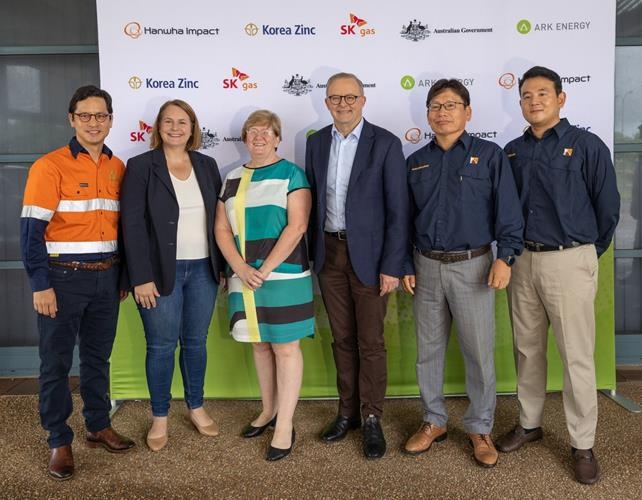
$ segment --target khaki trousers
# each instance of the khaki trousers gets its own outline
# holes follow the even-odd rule
[[[579,247],[559,251],[539,252],[524,251],[513,266],[511,282],[508,289],[509,306],[514,338],[514,348],[517,372],[517,389],[520,408],[520,424],[527,429],[541,426],[546,392],[547,360],[547,331],[550,323],[564,367],[563,402],[565,415],[572,446],[578,449],[593,448],[597,419],[597,398],[594,357],[595,335],[594,302],[597,289],[598,265],[596,251],[594,245],[584,245]]]

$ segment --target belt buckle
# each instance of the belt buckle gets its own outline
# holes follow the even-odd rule
[[[345,230],[343,231],[337,231],[337,238],[341,241],[346,241],[347,239],[347,235]]]
[[[451,255],[447,253],[444,253],[442,257],[442,262],[446,264],[450,264],[456,262],[455,257],[454,255]]]

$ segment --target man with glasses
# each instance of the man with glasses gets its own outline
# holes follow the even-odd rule
[[[599,480],[599,467],[592,450],[597,424],[597,392],[594,360],[595,334],[594,302],[598,278],[598,258],[608,249],[619,219],[620,200],[611,155],[606,145],[596,135],[569,124],[568,119],[559,117],[566,97],[559,74],[547,68],[536,66],[527,71],[519,81],[520,103],[523,116],[530,126],[523,134],[505,146],[515,176],[525,222],[525,251],[514,268],[514,277],[508,290],[517,370],[517,390],[520,407],[519,424],[496,442],[502,452],[513,452],[526,443],[543,438],[541,426],[546,393],[547,357],[547,331],[552,327],[564,369],[563,402],[576,481],[591,485]]]
[[[108,391],[109,361],[115,336],[119,302],[127,293],[119,293],[118,223],[119,215],[119,191],[125,165],[103,144],[112,126],[112,102],[109,93],[94,86],[84,86],[76,91],[69,104],[68,120],[75,133],[69,144],[45,155],[32,165],[26,184],[21,219],[21,246],[23,262],[32,287],[34,308],[38,314],[40,369],[39,411],[42,425],[49,432],[48,443],[51,451],[48,473],[55,480],[65,480],[73,477],[74,465],[71,445],[74,435],[67,421],[73,411],[68,376],[72,364],[74,347],[78,338],[80,365],[80,391],[84,405],[83,414],[87,430],[86,442],[89,447],[102,447],[111,452],[126,452],[134,446],[133,442],[115,432],[111,426],[109,414],[111,407]]]
[[[443,394],[443,386],[446,350],[453,320],[464,361],[466,389],[470,404],[463,418],[463,424],[473,446],[473,457],[480,466],[493,467],[499,458],[490,436],[493,425],[496,400],[494,362],[495,314],[495,290],[506,288],[511,276],[511,266],[522,249],[522,219],[515,184],[507,157],[497,144],[467,134],[465,128],[472,115],[469,92],[457,79],[440,79],[430,89],[427,96],[427,118],[434,135],[432,141],[408,157],[407,168],[413,226],[414,272],[403,277],[403,288],[413,295],[417,343],[417,377],[424,409],[423,421],[418,431],[405,443],[404,451],[412,456],[427,451],[435,441],[440,442],[446,438],[448,417]],[[494,240],[497,244],[497,259],[493,258],[490,246]]]
[[[339,399],[338,415],[321,434],[322,441],[329,443],[343,439],[349,430],[359,428],[363,419],[363,452],[371,460],[385,455],[386,445],[381,423],[387,378],[384,326],[388,294],[396,289],[403,272],[408,236],[408,196],[404,173],[404,160],[400,140],[389,132],[363,119],[362,111],[366,101],[362,83],[354,74],[338,73],[329,78],[326,88],[326,104],[334,123],[309,136],[306,149],[306,172],[311,186],[313,200],[308,232],[309,246],[332,330]]]

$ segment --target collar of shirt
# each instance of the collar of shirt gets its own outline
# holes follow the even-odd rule
[[[333,140],[340,140],[340,141],[349,139],[352,135],[357,141],[360,139],[360,135],[362,131],[364,123],[364,119],[362,117],[360,121],[357,125],[348,135],[348,136],[344,138],[343,134],[340,133],[334,124],[332,126],[332,136]]]
[[[555,126],[547,130],[542,137],[542,139],[547,137],[551,134],[555,133],[559,140],[572,125],[569,123],[567,118],[562,118]],[[524,133],[524,138],[537,141],[538,140],[533,134],[529,126]]]
[[[460,143],[461,143],[466,150],[470,148],[472,141],[471,136],[464,130],[457,140],[453,144],[450,149],[452,149]],[[438,144],[435,137],[430,143],[430,148],[434,150],[436,148],[440,149],[440,150],[444,151]]]
[[[89,152],[80,144],[75,136],[69,141],[69,147],[73,157],[77,158],[78,154],[81,153],[89,154]],[[107,155],[111,160],[113,153],[107,146],[103,144],[102,153]]]

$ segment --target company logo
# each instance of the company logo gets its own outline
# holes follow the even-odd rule
[[[258,26],[256,24],[252,23],[248,23],[244,28],[245,33],[249,36],[255,36],[258,34],[259,30]]]
[[[562,82],[566,84],[583,83],[589,83],[591,78],[591,75],[574,75],[572,76],[562,76],[560,77]]]
[[[422,40],[424,40],[430,36],[430,31],[425,24],[423,24],[415,19],[411,20],[406,27],[404,24],[400,33],[402,38],[415,42]]]
[[[362,28],[367,24],[368,24],[366,20],[359,17],[352,13],[349,13],[349,24],[345,24],[340,26],[340,34],[344,36],[354,36],[358,35],[362,37],[366,36],[375,35],[376,33],[375,28]]]
[[[125,25],[124,30],[125,35],[126,35],[134,39],[138,38],[142,33],[142,28],[140,24],[140,23],[134,21],[129,23]]]
[[[406,141],[412,144],[418,144],[423,138],[423,133],[421,129],[414,127],[416,128],[411,128],[406,131],[405,136],[404,136]]]
[[[128,81],[129,86],[134,90],[138,90],[142,87],[154,89],[168,88],[187,89],[198,89],[201,83],[197,80],[192,80],[184,77],[180,77],[175,79],[169,80],[150,78],[143,79],[137,76],[131,76]]]
[[[412,76],[408,75],[405,75],[401,78],[400,83],[402,88],[406,90],[411,90],[415,85],[415,80]]]
[[[306,139],[310,137],[312,135],[318,131],[315,129],[309,129],[306,133],[305,135]]]
[[[248,23],[244,28],[245,33],[249,36],[256,36],[260,33],[265,36],[316,36],[317,32],[317,26],[309,26],[302,24],[287,25],[283,26],[267,24],[264,24],[260,27],[253,23]]]
[[[227,78],[223,79],[222,85],[224,89],[241,89],[245,91],[254,89],[258,88],[258,84],[255,82],[246,81],[251,77],[249,75],[241,71],[236,68],[232,67],[231,72],[232,78]]]
[[[529,33],[530,32],[532,27],[530,22],[527,19],[523,19],[518,21],[516,28],[519,33],[524,35]]]
[[[217,132],[213,132],[208,128],[202,127],[201,131],[202,137],[202,141],[200,149],[203,150],[208,149],[212,149],[219,145],[221,141],[218,136]]]
[[[509,90],[510,89],[514,87],[517,82],[517,78],[516,77],[513,73],[508,72],[501,75],[498,80],[499,85],[505,89]]]
[[[580,31],[589,30],[590,28],[591,21],[582,20],[570,21],[560,21],[538,22],[533,25],[530,21],[523,19],[517,22],[517,31],[521,34],[527,34],[531,32],[542,32],[565,31]]]
[[[126,24],[123,29],[126,36],[136,39],[143,35],[154,36],[194,36],[198,37],[203,36],[215,36],[220,34],[220,29],[217,27],[193,27],[189,26],[181,27],[174,26],[164,27],[158,27],[142,26],[138,21],[133,21]]]
[[[146,142],[146,139],[152,131],[152,126],[148,124],[141,120],[139,120],[138,125],[139,123],[138,130],[131,131],[129,135],[130,139],[129,138],[130,142]]]
[[[128,83],[130,87],[134,90],[138,90],[142,85],[142,79],[137,76],[133,76],[129,78]]]
[[[312,91],[313,85],[309,79],[307,80],[302,76],[298,74],[292,75],[290,79],[285,78],[282,88],[283,91],[291,95],[298,96],[304,95]]]

